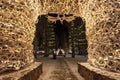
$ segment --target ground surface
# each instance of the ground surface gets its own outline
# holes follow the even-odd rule
[[[47,57],[49,58],[45,57],[39,57],[38,56],[37,61],[39,61],[43,62],[43,73],[40,77],[39,80],[84,80],[83,77],[82,78],[78,72],[77,66],[77,62],[81,62],[86,61],[87,58],[83,56],[77,56],[76,58],[72,58],[69,56],[68,55],[65,59],[63,56],[58,56],[56,60],[54,60],[53,61],[52,56]]]

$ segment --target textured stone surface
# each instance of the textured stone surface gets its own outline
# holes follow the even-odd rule
[[[100,68],[104,69],[106,68],[107,70],[120,72],[120,0],[87,0],[83,1],[81,0],[81,16],[84,17],[86,21],[87,31],[86,31],[88,43],[89,44],[88,48],[89,58],[89,62],[93,65]]]
[[[37,80],[42,73],[42,63],[38,62],[34,62],[36,63],[32,63],[31,65],[26,66],[26,68],[22,69],[21,70],[10,73],[0,75],[0,80]]]
[[[83,76],[85,79],[86,80],[120,80],[120,74],[118,73],[111,72],[99,69],[94,67],[89,64],[90,63],[84,62],[86,63],[78,63],[78,71],[82,77]]]
[[[32,62],[33,61],[32,48],[32,44],[34,29],[33,25],[34,26],[36,18],[38,15],[39,10],[41,11],[40,14],[44,13],[47,14],[47,12],[67,13],[68,14],[72,13],[76,15],[78,15],[84,18],[86,22],[86,31],[88,43],[88,48],[89,60],[90,64],[91,64],[102,69],[106,69],[112,71],[120,72],[120,0],[38,0],[25,0],[27,1],[21,0],[0,0],[0,28],[0,69],[3,68],[12,68],[16,70],[25,65]],[[40,4],[40,8],[38,10],[38,8]]]
[[[87,38],[89,46],[88,45],[89,60],[90,64],[95,65],[93,66],[98,67],[102,69],[106,69],[112,71],[120,72],[120,0],[42,0],[41,2],[40,0],[41,6],[41,10],[43,13],[46,12],[52,12],[68,14],[73,13],[74,15],[78,15],[85,19],[86,23],[86,30]]]
[[[39,7],[38,0],[5,0],[0,0],[0,73],[7,70],[17,70],[26,65],[31,63],[34,60],[32,50],[32,43],[34,36],[34,32],[35,28],[34,27],[36,19],[37,21],[38,11],[39,11],[38,8]]]

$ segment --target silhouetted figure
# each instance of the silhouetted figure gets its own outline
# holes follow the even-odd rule
[[[57,42],[56,48],[57,52],[56,52],[58,56],[60,49],[65,56],[65,51],[63,50],[65,47],[65,37],[66,27],[62,24],[60,20],[57,20],[55,25],[54,26],[54,30],[56,38],[56,44]]]
[[[70,24],[65,20],[63,20],[63,24],[65,29],[64,38],[65,36],[65,45],[64,43],[65,47],[65,50],[68,51],[69,43],[69,31],[68,27],[70,27]]]

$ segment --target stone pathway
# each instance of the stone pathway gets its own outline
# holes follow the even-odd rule
[[[53,58],[51,57],[47,57],[49,58],[43,57],[38,57],[38,60],[36,61],[40,61],[43,62],[43,73],[40,77],[39,80],[84,80],[83,77],[82,78],[78,72],[77,67],[77,62],[80,61],[78,62],[83,61],[87,60],[86,59],[86,57],[82,57],[82,56],[75,58],[67,57],[65,58],[61,56],[59,58],[58,56],[56,60],[51,59]]]

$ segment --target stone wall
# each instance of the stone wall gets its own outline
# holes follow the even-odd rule
[[[36,21],[38,16],[39,10],[39,1],[37,0],[0,0],[0,73],[7,70],[17,70],[24,66],[33,62],[34,60],[33,54],[32,51],[32,40],[33,42],[35,27],[34,29],[35,23]]]
[[[87,31],[86,31],[88,43],[89,43],[88,49],[89,57],[89,62],[93,65],[102,69],[107,69],[107,70],[120,72],[120,1],[118,0],[88,0],[84,1],[80,0],[81,2],[80,6],[81,8],[81,16],[85,18],[87,27]]]
[[[70,11],[69,7],[65,7],[67,11],[62,11],[65,13],[71,13],[75,11],[75,13],[80,13],[79,15],[84,18],[85,18],[86,22],[86,30],[87,38],[89,46],[88,45],[89,62],[93,65],[100,68],[119,72],[120,70],[120,1],[118,0],[80,0],[76,1],[70,0],[61,0],[63,1],[55,0],[56,1],[51,0],[51,4],[55,5],[56,3],[60,2],[60,6],[66,4],[67,1],[68,5],[70,2],[72,7],[75,7],[77,6],[77,9],[75,8],[71,11]],[[45,9],[51,8],[49,7],[50,1],[48,0],[48,4],[42,1],[44,0],[37,1],[39,0],[0,0],[0,27],[0,70],[5,69],[5,70],[10,68],[16,70],[23,66],[32,62],[33,62],[32,45],[33,37],[34,39],[35,22],[37,18],[39,10]],[[38,5],[39,2],[42,8],[40,9],[39,8],[39,3]],[[62,9],[64,9],[59,7],[60,8],[57,12]],[[53,10],[56,7],[54,6]]]
[[[108,71],[99,69],[100,68],[95,68],[95,67],[90,65],[90,64],[86,62],[87,63],[83,62],[79,62],[78,65],[78,71],[82,77],[84,77],[85,80],[120,80],[120,74],[118,73]]]

